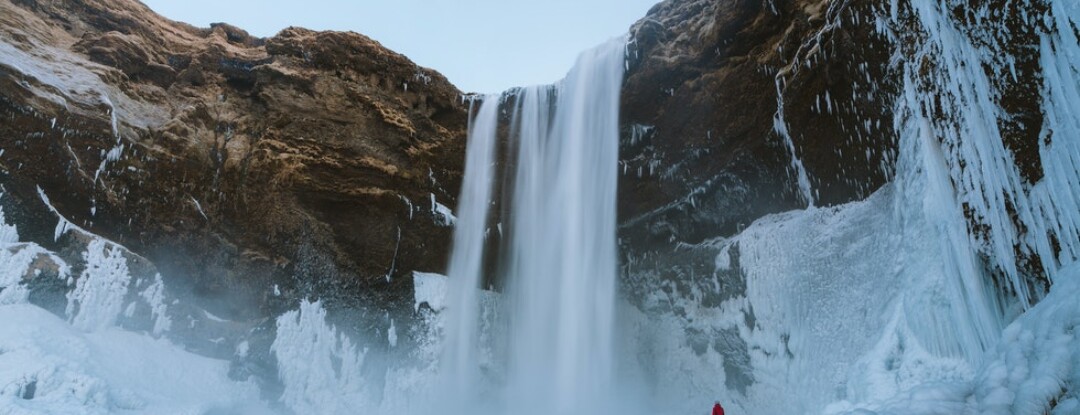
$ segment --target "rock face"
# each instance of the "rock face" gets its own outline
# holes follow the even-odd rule
[[[648,314],[688,317],[688,310],[678,309],[680,301],[659,301],[669,308],[652,310],[642,300],[657,295],[672,299],[695,298],[699,307],[718,308],[723,301],[746,296],[747,283],[736,246],[721,253],[722,242],[765,215],[815,205],[831,205],[862,199],[891,179],[898,141],[892,123],[892,104],[897,93],[896,78],[889,78],[891,50],[885,36],[866,21],[875,17],[874,2],[719,0],[668,0],[657,5],[631,29],[630,67],[623,90],[624,135],[620,151],[624,169],[618,194],[623,283],[631,301]],[[748,346],[734,329],[708,331],[688,329],[686,341],[696,353],[705,353],[708,345],[724,356],[727,389],[743,395],[754,381]],[[754,330],[754,311],[744,310],[747,328]],[[735,266],[717,272],[718,255]],[[860,24],[838,24],[850,21],[859,15]]]
[[[647,249],[676,242],[694,244],[719,235],[731,235],[762,215],[806,206],[809,201],[800,190],[798,162],[806,175],[814,205],[830,205],[863,198],[887,180],[895,144],[890,107],[897,88],[885,78],[891,52],[881,34],[868,24],[837,24],[861,12],[864,20],[873,18],[871,3],[837,6],[827,1],[786,2],[685,0],[660,2],[633,29],[632,67],[624,90],[624,119],[628,124],[622,152],[626,170],[620,188],[620,218],[630,246]],[[786,127],[791,141],[779,132],[778,124]]]
[[[412,279],[400,277],[413,270],[440,271],[445,263],[451,229],[434,209],[436,201],[452,207],[461,176],[467,111],[458,92],[442,75],[417,65],[361,35],[290,28],[267,40],[223,23],[204,30],[164,19],[134,0],[84,0],[68,1],[4,0],[0,2],[0,147],[5,203],[41,206],[38,185],[63,215],[77,225],[121,243],[155,263],[174,288],[191,292],[220,317],[249,319],[272,315],[301,296],[365,298],[369,304],[390,304],[409,295]]]
[[[659,4],[631,29],[630,68],[623,94],[625,128],[621,156],[624,169],[619,192],[620,234],[628,261],[671,253],[676,246],[696,245],[713,238],[731,236],[763,215],[808,206],[828,206],[863,199],[893,178],[898,146],[893,113],[905,68],[898,63],[921,42],[920,28],[909,3],[901,1],[894,12],[886,2],[835,2],[823,0],[771,1],[743,0],[668,0]],[[1003,111],[997,120],[1004,142],[1025,182],[1036,183],[1041,176],[1039,136],[1043,124],[1038,89],[1021,86],[1042,84],[1038,66],[1038,30],[1014,15],[998,28],[979,27],[977,15],[982,7],[1005,9],[1006,5],[954,5],[954,21],[971,37],[984,40],[991,52],[1016,59],[1014,74],[989,73],[994,88],[1003,92],[996,99]],[[1038,260],[1021,258],[1022,267],[1038,275]],[[1023,5],[1036,12],[1047,8],[1041,1]],[[973,231],[986,224],[970,214]]]
[[[716,307],[726,299],[743,295],[747,283],[738,266],[718,273],[715,261],[739,263],[738,246],[719,254],[723,242],[763,215],[809,206],[827,207],[865,198],[895,178],[903,141],[898,128],[914,114],[931,120],[927,128],[940,144],[951,179],[986,274],[1000,291],[1031,302],[1047,291],[1048,270],[1062,254],[1071,258],[1069,247],[1037,248],[1030,240],[1056,240],[1066,234],[1023,218],[1041,215],[1024,206],[1038,206],[1048,149],[1055,141],[1048,104],[1041,101],[1047,85],[1041,72],[1040,46],[1054,30],[1049,3],[1042,1],[1009,2],[766,0],[666,0],[631,28],[630,65],[622,95],[624,127],[619,198],[620,239],[625,284],[632,300],[648,293],[694,299],[703,307]],[[971,78],[986,77],[986,93],[997,107],[985,121],[965,112],[972,98],[949,90],[950,76],[966,64],[934,41],[931,14],[988,57]],[[738,390],[754,380],[746,367],[735,367],[746,358],[746,346],[721,332],[701,341],[716,341],[731,382],[726,387]],[[961,131],[982,121],[995,133]],[[999,135],[1002,149],[968,150],[976,144],[993,146]],[[994,166],[1001,179],[969,166]],[[747,329],[754,330],[753,309],[746,309]],[[685,316],[685,309],[649,310]],[[988,204],[998,215],[986,214]],[[1053,212],[1045,220],[1056,223]]]

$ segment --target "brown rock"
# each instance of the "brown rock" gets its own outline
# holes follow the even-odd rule
[[[229,318],[266,316],[289,303],[271,297],[276,284],[286,297],[366,298],[379,308],[411,294],[411,270],[442,271],[446,258],[451,228],[438,226],[430,208],[432,196],[451,207],[461,178],[467,112],[456,89],[445,78],[359,34],[290,28],[269,39],[259,39],[225,23],[203,30],[162,18],[134,0],[78,0],[62,2],[0,0],[0,137],[2,180],[10,198],[29,204],[37,203],[38,185],[70,221],[123,244],[155,263],[176,290],[190,290],[216,314]]]

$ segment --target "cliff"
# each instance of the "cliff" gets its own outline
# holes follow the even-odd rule
[[[17,220],[25,236],[48,247],[55,243],[52,233],[57,219],[44,214],[38,186],[68,221],[126,246],[155,264],[173,289],[191,294],[194,301],[226,319],[251,319],[275,315],[303,296],[360,300],[375,307],[406,307],[412,278],[401,278],[414,270],[440,271],[445,265],[451,227],[436,203],[452,206],[461,178],[467,110],[457,89],[437,72],[420,67],[361,34],[289,28],[266,40],[224,23],[203,29],[165,19],[135,0],[84,0],[66,1],[0,0],[0,180],[6,212],[29,212]]]
[[[888,2],[713,0],[667,0],[653,7],[646,17],[631,27],[630,67],[623,93],[624,136],[622,141],[619,201],[620,230],[626,262],[645,261],[667,276],[695,270],[710,273],[711,258],[699,261],[669,260],[687,255],[677,250],[736,234],[763,215],[811,206],[826,207],[864,199],[895,177],[898,150],[896,102],[901,93],[905,59],[913,59],[926,36],[909,2],[899,2],[892,11]],[[1002,113],[994,120],[1002,132],[1002,139],[1024,183],[1034,184],[1043,176],[1038,144],[1044,116],[1039,99],[1038,28],[1015,16],[992,28],[979,25],[976,17],[984,8],[1005,10],[1005,4],[985,2],[974,5],[955,4],[953,18],[967,35],[984,39],[991,51],[1016,60],[1012,73],[989,73]],[[1034,280],[1041,272],[1039,261],[1030,255],[1017,260]],[[987,226],[987,219],[968,211],[972,230]],[[1024,6],[1045,11],[1046,4],[1035,2]],[[940,93],[927,86],[920,92],[930,96]],[[955,121],[938,113],[943,125]],[[926,62],[927,74],[935,63]]]

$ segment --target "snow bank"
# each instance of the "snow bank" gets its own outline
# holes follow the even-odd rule
[[[191,354],[166,341],[113,328],[86,333],[74,328],[61,319],[34,305],[0,305],[0,414],[108,414],[119,413],[142,414],[212,414],[216,413],[267,414],[271,409],[259,403],[259,391],[254,383],[234,382],[228,378],[228,363]]]

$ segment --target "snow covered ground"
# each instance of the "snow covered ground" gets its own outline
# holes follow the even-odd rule
[[[259,389],[252,383],[231,381],[228,377],[228,362],[206,358],[187,352],[168,341],[111,327],[88,332],[79,330],[48,311],[29,304],[0,305],[0,414],[266,414],[271,409],[259,401]]]
[[[35,244],[21,241],[16,227],[6,223],[0,210],[0,414],[263,414],[271,411],[261,400],[259,388],[252,382],[235,382],[228,377],[229,363],[190,353],[161,336],[171,326],[163,299],[163,285],[160,275],[150,279],[133,278],[128,269],[128,251],[123,247],[74,227],[61,218],[56,233],[57,238],[69,232],[77,233],[76,238],[86,240],[82,271],[75,278],[70,265],[53,253]],[[28,282],[43,278],[57,278],[68,287],[65,315],[59,316],[29,303]],[[144,312],[149,321],[147,332],[124,331],[116,326],[120,318],[133,316],[137,312]]]

